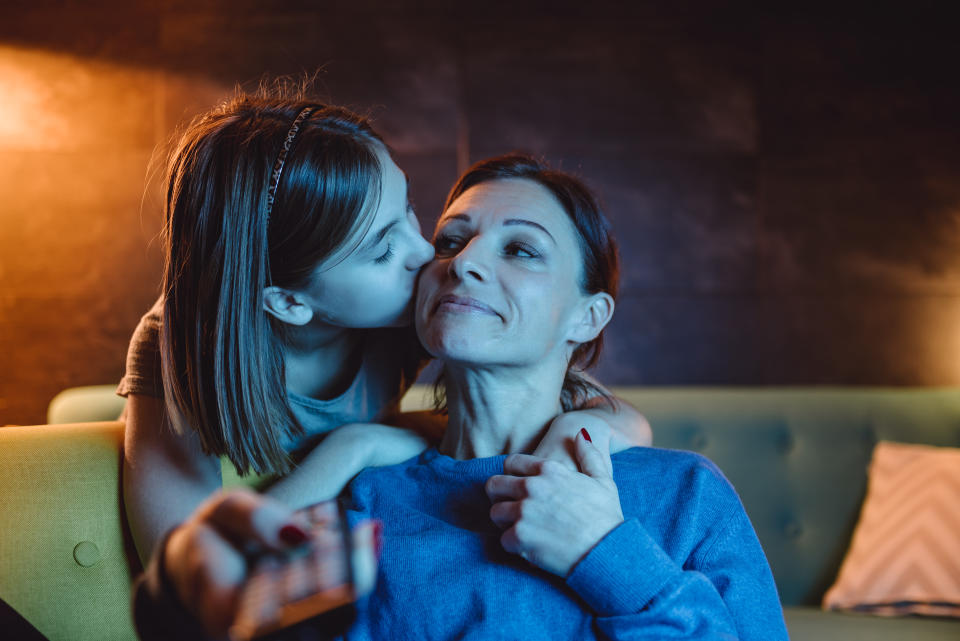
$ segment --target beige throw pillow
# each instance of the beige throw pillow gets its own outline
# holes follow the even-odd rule
[[[912,614],[960,617],[960,449],[880,442],[875,448],[869,470],[867,495],[850,546],[835,583],[824,596],[823,605],[825,609],[855,610],[890,616]]]

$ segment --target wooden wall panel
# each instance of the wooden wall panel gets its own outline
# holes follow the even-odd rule
[[[471,161],[516,148],[543,154],[555,164],[581,173],[601,194],[623,247],[623,293],[598,376],[612,384],[960,384],[960,86],[954,79],[960,46],[942,15],[922,3],[903,13],[827,9],[777,16],[758,3],[677,3],[667,10],[658,3],[484,3],[484,10],[437,1],[416,3],[317,2],[143,2],[45,0],[0,8],[0,424],[42,422],[47,401],[62,387],[117,381],[122,371],[128,334],[156,295],[160,271],[158,162],[175,126],[225,96],[238,81],[251,87],[260,76],[320,70],[319,85],[329,99],[371,114],[411,178],[414,202],[429,233],[451,181]]]

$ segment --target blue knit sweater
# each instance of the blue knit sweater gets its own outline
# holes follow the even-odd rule
[[[766,558],[734,489],[710,461],[692,453],[639,447],[612,456],[625,522],[600,541],[565,579],[547,573],[502,550],[499,529],[488,519],[490,504],[483,487],[489,476],[502,473],[504,456],[463,461],[453,460],[432,449],[400,465],[365,470],[350,485],[352,521],[374,516],[384,523],[384,546],[376,591],[361,604],[359,617],[347,639],[733,639],[774,641],[788,638],[776,589]]]

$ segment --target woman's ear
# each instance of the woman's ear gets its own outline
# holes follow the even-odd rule
[[[301,294],[275,286],[269,286],[264,289],[263,296],[263,309],[276,318],[288,324],[302,326],[310,322],[313,316],[313,309]]]
[[[579,318],[572,327],[569,339],[576,343],[586,343],[596,338],[612,318],[615,306],[614,298],[605,292],[598,292],[585,298],[579,313]]]

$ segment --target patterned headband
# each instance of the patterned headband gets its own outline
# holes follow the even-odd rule
[[[285,140],[274,165],[271,175],[271,179],[268,191],[266,215],[268,225],[274,204],[279,183],[287,156],[291,150],[303,123],[317,108],[314,106],[303,108],[295,119],[287,133]]]

